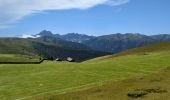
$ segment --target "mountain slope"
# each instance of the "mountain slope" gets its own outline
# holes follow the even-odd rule
[[[61,35],[60,36],[61,39],[73,42],[82,43],[84,41],[85,41],[95,38],[94,36],[90,36],[82,34],[74,33],[67,33],[69,34]]]
[[[147,53],[153,52],[157,52],[170,51],[170,42],[160,42],[162,43],[157,43],[148,45],[143,47],[137,48],[132,49],[124,51],[120,53],[116,54],[116,56],[133,55],[131,54],[142,54],[147,55]]]
[[[68,57],[72,57],[77,61],[83,61],[92,58],[109,54],[109,53],[94,51],[89,49],[85,46],[77,43],[67,42],[64,41],[59,39],[59,40],[55,38],[54,40],[50,38],[46,37],[44,41],[44,38],[29,39],[11,38],[1,38],[0,41],[0,54],[16,54],[31,55],[35,55],[39,56],[39,55],[46,58],[52,57],[56,58],[58,57],[65,60]]]
[[[37,55],[37,53],[36,53],[34,48],[32,48],[32,41],[29,40],[31,39],[26,39],[12,38],[0,38],[0,54],[20,54],[33,55]]]
[[[83,34],[74,33],[70,33],[62,35],[58,34],[54,34],[50,31],[44,30],[42,31],[38,34],[34,36],[36,37],[40,36],[41,37],[51,37],[59,39],[59,38],[63,40],[71,42],[82,43],[84,41],[89,40],[95,38],[94,36],[90,36]]]
[[[148,36],[139,34],[133,34],[129,33],[125,34],[121,34],[117,33],[119,34],[114,34],[110,35],[100,36],[90,40],[82,42],[84,43],[82,44],[84,44],[90,48],[94,50],[109,52],[116,53],[129,49],[143,46],[150,44],[159,42],[170,41],[170,35],[165,34],[159,35]]]
[[[33,48],[37,49],[35,50],[38,51],[39,54],[42,55],[47,58],[51,56],[55,58],[59,58],[58,57],[64,60],[66,60],[67,57],[72,57],[72,58],[76,60],[74,61],[82,61],[93,58],[100,56],[106,55],[110,54],[108,53],[97,51],[91,50],[72,48],[73,49],[67,48],[65,48],[56,46],[56,44],[46,44],[39,42],[34,42],[33,44]]]
[[[96,58],[89,60],[89,62],[93,62],[105,60],[112,59],[116,57],[122,56],[133,55],[142,55],[140,56],[144,55],[143,56],[151,54],[149,53],[160,52],[169,52],[170,50],[170,42],[163,42],[159,43],[156,43],[152,44],[137,48],[127,50],[113,55],[110,55]]]

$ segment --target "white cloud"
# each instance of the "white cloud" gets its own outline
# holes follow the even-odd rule
[[[37,38],[41,36],[37,35],[30,35],[24,34],[20,36],[18,36],[16,37],[23,38]]]
[[[87,9],[93,7],[97,5],[106,4],[110,5],[115,6],[127,3],[130,0],[0,0],[0,27],[8,25],[8,24],[13,22],[33,13],[41,12],[47,10],[58,10],[75,9]]]

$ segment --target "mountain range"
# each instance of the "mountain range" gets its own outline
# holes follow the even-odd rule
[[[108,55],[116,53],[127,50],[128,49],[135,48],[155,43],[162,42],[170,41],[170,35],[168,34],[153,35],[151,36],[144,35],[137,33],[129,33],[123,34],[119,33],[107,35],[99,36],[90,36],[82,34],[74,33],[70,33],[63,35],[58,34],[54,34],[50,31],[44,30],[39,33],[34,35],[28,35],[24,37],[20,37],[14,38],[13,37],[9,38],[0,38],[0,54],[16,54],[33,55],[40,56],[46,58],[52,57],[56,58],[60,58],[64,60],[68,57],[72,57],[73,58],[77,61],[82,61],[101,56]]]
[[[77,43],[65,41],[62,40],[57,38],[47,37],[41,37],[39,38],[25,38],[27,39],[19,38],[0,38],[0,54],[19,54],[24,55],[37,56],[45,58],[48,58],[53,57],[55,60],[55,58],[59,58],[63,60],[66,60],[67,57],[71,57],[76,61],[78,62],[101,56],[108,55],[109,53],[98,51],[92,50],[87,47],[84,45]]]
[[[53,37],[62,39],[66,41],[69,41],[78,43],[82,43],[84,41],[91,40],[89,39],[94,39],[95,37],[96,36],[91,36],[83,34],[74,33],[70,33],[62,35],[58,34],[54,34],[50,31],[45,30],[41,31],[39,34],[33,35],[23,35],[18,37],[23,38],[31,38],[46,37]]]
[[[101,36],[97,37],[96,38],[85,41],[83,41],[83,44],[90,48],[94,50],[109,52],[113,53],[117,53],[128,49],[135,48],[151,44],[159,42],[163,42],[170,41],[170,35],[166,34],[154,35],[150,36],[139,34],[134,34],[130,33],[124,34],[117,33],[119,34],[114,34]]]
[[[119,33],[107,35],[99,36],[90,36],[82,34],[74,33],[69,33],[64,35],[54,34],[53,33],[49,31],[43,30],[43,31],[36,35],[36,36],[45,37],[49,37],[61,39],[65,41],[68,41],[76,43],[82,44],[88,48],[93,50],[105,52],[116,53],[123,51],[128,49],[135,48],[151,44],[159,42],[163,42],[170,41],[170,35],[168,34],[151,35],[151,36],[141,34],[137,33],[129,33],[123,34]]]

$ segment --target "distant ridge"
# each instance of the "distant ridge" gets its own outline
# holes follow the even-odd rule
[[[32,35],[34,39],[35,38],[37,37],[37,38],[46,40],[51,41],[64,41],[66,42],[67,40],[67,44],[70,44],[65,46],[69,46],[71,45],[69,42],[73,43],[71,44],[75,43],[82,44],[76,47],[78,47],[84,45],[86,48],[91,49],[97,51],[108,52],[112,53],[116,53],[124,51],[130,49],[140,47],[151,44],[155,43],[164,42],[170,41],[170,36],[169,34],[165,34],[153,35],[149,36],[137,33],[129,33],[123,34],[119,33],[107,35],[99,36],[90,36],[82,34],[74,33],[70,33],[63,35],[58,34],[54,34],[50,31],[44,30],[39,33],[40,34]]]
[[[63,40],[72,42],[81,43],[84,41],[85,41],[95,38],[95,36],[91,36],[83,34],[73,33],[69,33],[62,35],[58,34],[54,34],[50,31],[45,30],[41,31],[39,34],[33,35],[24,35],[20,37],[22,38],[23,36],[23,38],[27,36],[27,38],[33,38],[44,37],[48,37],[59,38]]]
[[[96,38],[85,41],[82,43],[84,44],[88,47],[94,50],[102,51],[107,52],[116,53],[126,50],[139,47],[155,43],[161,42],[165,42],[170,41],[170,36],[169,34],[165,34],[155,35],[150,36],[139,34],[133,34],[131,33],[123,34],[117,33],[119,34],[114,34],[101,36],[97,37]]]

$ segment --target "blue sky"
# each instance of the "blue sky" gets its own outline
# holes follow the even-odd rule
[[[3,15],[0,18],[0,36],[14,36],[26,34],[36,34],[45,29],[54,32],[52,33],[64,34],[68,33],[73,32],[91,35],[101,35],[117,33],[138,33],[150,35],[155,34],[169,34],[170,30],[169,25],[170,27],[170,0],[104,0],[97,0],[94,4],[93,0],[88,0],[87,5],[81,3],[83,2],[77,2],[75,0],[74,6],[67,6],[63,7],[62,5],[59,9],[58,5],[51,5],[47,8],[40,6],[40,8],[36,8],[31,11],[26,10],[18,11],[19,8],[15,9],[18,2],[13,4],[17,4],[14,8],[8,8],[4,3],[0,1],[1,5],[3,9],[0,9],[0,13]],[[57,3],[61,0],[53,0]],[[12,9],[15,11],[11,13]],[[11,14],[16,13],[15,16]],[[52,6],[54,6],[53,8],[49,8]],[[17,13],[21,11],[23,13]],[[108,1],[107,3],[104,1]],[[66,0],[64,1],[70,1]]]

